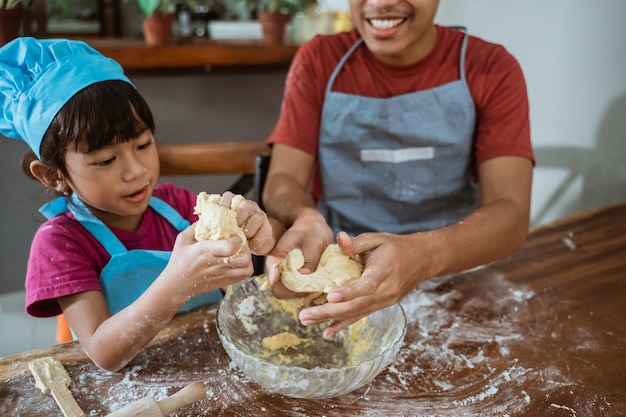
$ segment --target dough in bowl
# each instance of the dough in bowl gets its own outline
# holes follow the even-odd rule
[[[221,194],[208,194],[205,192],[200,192],[197,197],[194,213],[198,215],[199,219],[195,228],[195,238],[197,241],[206,240],[214,240],[227,239],[233,235],[239,236],[242,240],[242,246],[247,244],[247,239],[243,229],[238,223],[236,211],[237,206],[245,199],[242,195],[235,195],[232,200],[230,208],[220,205]]]
[[[317,269],[310,274],[303,274],[297,271],[304,266],[304,257],[302,251],[298,248],[290,251],[285,258],[278,266],[280,272],[283,285],[292,291],[297,292],[306,292],[327,293],[334,288],[356,279],[360,277],[363,271],[363,265],[359,257],[352,257],[343,254],[337,244],[331,244],[326,248],[321,257]]]

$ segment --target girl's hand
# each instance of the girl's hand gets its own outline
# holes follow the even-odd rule
[[[253,275],[253,267],[249,248],[245,244],[242,248],[241,239],[236,236],[222,240],[212,240],[196,241],[194,234],[194,224],[178,235],[169,262],[161,276],[172,281],[172,291],[181,295],[185,298],[191,297],[233,284]]]
[[[273,230],[267,216],[253,200],[244,199],[236,208],[238,223],[243,229],[248,241],[248,245],[252,253],[256,255],[265,255],[274,247],[275,243]],[[234,194],[230,192],[225,192],[222,196],[220,204],[231,208],[231,202]]]

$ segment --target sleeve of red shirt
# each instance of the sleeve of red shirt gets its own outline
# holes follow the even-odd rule
[[[323,66],[319,63],[326,58],[320,55],[320,37],[316,36],[308,42],[302,45],[294,57],[286,78],[283,98],[279,118],[275,127],[268,140],[269,144],[277,143],[291,146],[316,157],[317,152],[321,115],[327,77],[322,74]]]
[[[501,46],[488,43],[476,38],[471,38],[468,45],[466,67],[468,83],[476,107],[475,158],[477,166],[489,159],[501,156],[518,156],[530,159],[534,164],[534,155],[532,150],[529,114],[529,105],[525,80],[520,66],[516,59]]]

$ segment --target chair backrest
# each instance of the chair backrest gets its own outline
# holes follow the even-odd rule
[[[262,207],[261,197],[268,167],[270,150],[263,140],[253,142],[220,142],[189,144],[165,144],[159,145],[159,154],[162,176],[194,176],[235,174],[241,176],[227,189],[231,192],[244,195],[253,190],[253,199]],[[261,275],[264,271],[264,258],[253,254],[253,260],[255,275]]]
[[[259,205],[261,209],[264,209],[262,198],[263,191],[266,179],[270,161],[270,153],[259,153],[256,157],[256,161],[254,178],[254,182],[253,186],[255,191],[255,199]]]

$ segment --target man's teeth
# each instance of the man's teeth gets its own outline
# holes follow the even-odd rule
[[[380,30],[388,29],[392,28],[402,23],[404,19],[403,18],[400,18],[396,19],[388,20],[376,19],[371,19],[370,22],[372,26],[376,29],[382,29]]]

